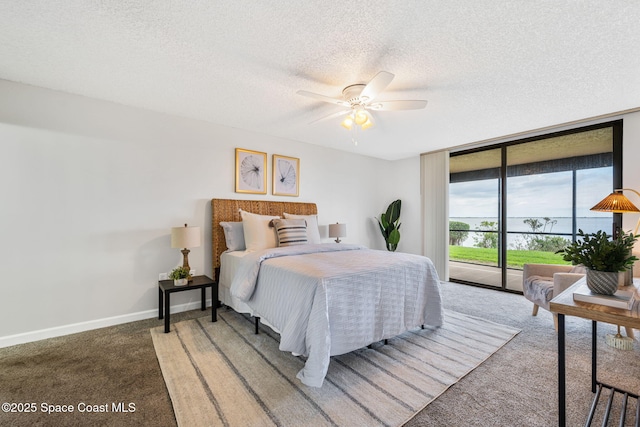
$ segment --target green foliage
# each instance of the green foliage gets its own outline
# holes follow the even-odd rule
[[[523,250],[556,252],[568,245],[572,241],[559,236],[538,236],[531,234],[524,234],[517,237],[514,245],[516,249]],[[549,233],[553,230],[553,226],[557,224],[558,220],[547,217],[542,217],[543,222],[536,218],[527,218],[521,221],[528,225],[532,233]],[[550,229],[547,231],[547,226]]]
[[[632,267],[634,261],[638,260],[631,252],[637,237],[632,234],[626,234],[621,230],[616,238],[612,238],[604,232],[600,231],[590,234],[586,234],[580,229],[577,235],[583,238],[574,242],[557,252],[563,255],[563,259],[570,262],[575,265],[581,264],[592,270],[607,272],[615,272],[624,271]]]
[[[386,243],[387,250],[391,251],[395,251],[400,239],[400,235],[399,231],[400,225],[399,219],[401,210],[401,200],[398,199],[392,202],[388,207],[385,213],[382,213],[378,221],[380,229]]]
[[[528,234],[530,235],[523,235],[518,238],[515,244],[516,249],[524,249],[542,251],[556,252],[562,249],[567,245],[571,243],[569,240],[559,236],[538,236]],[[552,220],[548,217],[542,217],[544,223],[536,218],[527,218],[523,220],[523,223],[528,224],[532,233],[546,233],[549,226],[549,233],[558,220]]]
[[[480,248],[498,248],[498,233],[488,232],[484,232],[479,235],[473,237],[474,242],[474,246]],[[492,231],[497,231],[497,222],[493,221],[482,221],[479,226],[479,229],[483,230]]]
[[[449,236],[449,245],[460,245],[463,241],[467,239],[469,232],[460,230],[469,230],[470,228],[469,224],[463,222],[453,221],[449,221],[449,228],[450,229]],[[456,230],[458,231],[451,231]]]
[[[539,251],[556,252],[562,249],[572,242],[560,236],[535,236],[530,239],[528,246],[529,250]]]
[[[523,220],[523,224],[524,223],[530,226],[532,232],[539,232],[542,227],[541,233],[547,232],[547,228],[549,225],[549,232],[553,231],[552,230],[554,225],[559,221],[553,220],[549,217],[543,217],[544,224],[536,218],[527,218]]]
[[[173,269],[169,275],[169,278],[175,280],[187,278],[189,277],[189,269],[185,267],[180,266]]]
[[[550,252],[540,251],[518,250],[507,250],[507,268],[522,269],[525,263],[553,264],[568,265],[570,263],[563,260],[561,255]],[[485,265],[498,266],[498,252],[496,249],[458,246],[449,246],[449,259],[452,261],[459,261]]]

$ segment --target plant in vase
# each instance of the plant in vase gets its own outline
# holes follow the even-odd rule
[[[621,277],[620,273],[630,269],[638,258],[632,255],[632,249],[637,238],[632,234],[626,234],[622,229],[614,239],[603,231],[587,234],[580,230],[577,235],[583,239],[578,240],[555,253],[563,254],[563,259],[575,265],[583,264],[587,269],[587,285],[592,292],[607,295],[613,295],[616,291]]]
[[[169,275],[169,278],[174,280],[174,286],[185,286],[188,282],[190,269],[186,267],[177,267],[173,269]]]

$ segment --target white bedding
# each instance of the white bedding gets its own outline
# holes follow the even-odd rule
[[[360,246],[333,243],[327,244],[284,247],[249,252],[234,258],[238,268],[231,284],[231,296],[249,307],[252,313],[268,322],[281,335],[280,350],[307,356],[306,364],[297,376],[307,386],[321,387],[328,368],[330,356],[346,353],[383,339],[393,337],[407,330],[425,325],[441,326],[443,319],[438,276],[432,263],[428,258],[417,255],[370,250]]]
[[[222,303],[232,308],[239,313],[246,313],[253,314],[251,308],[237,298],[233,297],[230,291],[231,283],[235,274],[241,263],[243,256],[249,252],[242,251],[224,251],[220,257],[221,263],[219,281],[219,298]]]

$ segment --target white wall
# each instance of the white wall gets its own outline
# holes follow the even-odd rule
[[[420,156],[413,157],[389,163],[388,171],[380,182],[381,194],[388,194],[387,199],[383,200],[375,217],[379,218],[380,214],[384,212],[390,203],[397,199],[402,201],[400,218],[401,226],[400,230],[401,236],[397,251],[417,254],[421,254],[421,235],[420,178]],[[374,224],[380,248],[385,248],[385,242],[374,219]]]
[[[188,260],[198,273],[211,274],[210,221],[210,198],[249,198],[275,200],[292,200],[285,197],[235,194],[234,190],[235,147],[268,152],[269,178],[272,153],[301,158],[300,197],[293,200],[317,202],[321,226],[336,221],[348,223],[346,242],[381,248],[385,247],[373,219],[396,197],[410,198],[415,192],[415,182],[397,191],[386,183],[393,166],[390,162],[210,124],[0,80],[0,186],[0,233],[3,243],[0,249],[0,265],[4,280],[0,302],[0,346],[143,318],[157,316],[157,276],[181,263],[181,252],[170,248],[169,228],[186,223],[203,228],[204,246],[192,249]],[[184,292],[171,297],[176,309],[195,308],[199,302],[199,292]],[[415,212],[405,214],[408,222],[415,222]],[[409,235],[401,244],[414,248]],[[419,199],[405,204],[418,206]]]
[[[623,117],[623,187],[630,188],[640,192],[640,168],[637,163],[640,158],[640,111],[632,114],[628,114]],[[638,214],[623,214],[623,229],[633,231],[639,218]],[[640,198],[636,195],[632,193],[625,193],[631,202],[640,207]]]
[[[624,154],[623,161],[623,187],[640,191],[640,167],[638,167],[638,159],[640,159],[640,112],[628,115],[624,118],[623,129],[623,150]],[[633,231],[638,223],[640,216],[639,214],[623,214],[623,229],[627,231]],[[640,206],[640,198],[631,192],[624,193],[635,206]],[[633,253],[635,256],[640,258],[640,242],[636,241]],[[634,266],[634,271],[633,275],[636,277],[640,276],[640,262],[636,262]]]

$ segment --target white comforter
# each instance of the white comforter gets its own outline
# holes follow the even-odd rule
[[[438,276],[432,262],[424,256],[365,249],[361,245],[333,244],[303,245],[262,250],[245,255],[231,286],[231,294],[247,303],[254,311],[256,316],[260,316],[279,330],[281,335],[280,350],[307,356],[306,364],[297,376],[305,385],[320,387],[328,369],[330,356],[346,353],[383,339],[393,337],[407,330],[424,325],[441,326],[443,318]]]

